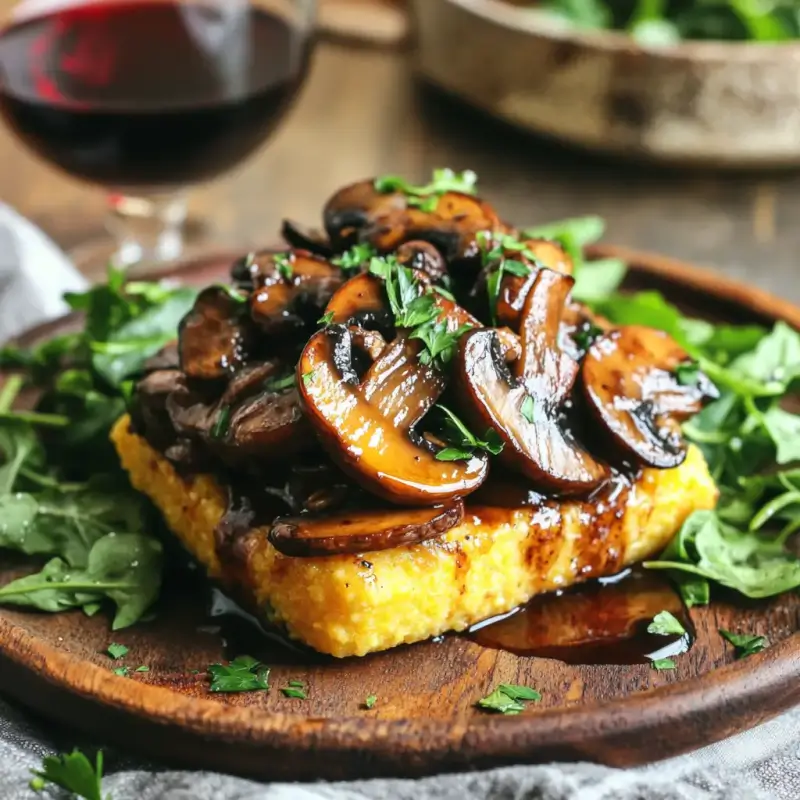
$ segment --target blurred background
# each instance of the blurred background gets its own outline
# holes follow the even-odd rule
[[[364,177],[392,173],[423,183],[435,167],[476,170],[481,191],[509,221],[522,225],[595,212],[608,220],[606,240],[714,266],[800,301],[795,254],[799,246],[800,177],[793,164],[800,161],[800,102],[793,108],[790,100],[800,93],[800,47],[790,26],[735,16],[731,22],[686,23],[662,13],[649,32],[632,35],[631,8],[623,20],[586,15],[587,4],[561,4],[566,9],[531,19],[524,4],[490,0],[318,0],[316,39],[306,81],[270,140],[231,171],[193,189],[189,202],[188,237],[240,250],[274,243],[284,216],[318,226],[322,204],[337,187]],[[33,154],[6,125],[0,127],[0,197],[43,228],[68,251],[103,236],[106,201],[97,187],[72,178]],[[0,0],[0,12],[6,16],[30,4]],[[709,41],[675,42],[691,34],[696,39],[723,38],[724,44]],[[585,30],[628,26],[627,32]],[[744,87],[745,97],[729,90],[731,84]],[[670,106],[664,113],[651,97]],[[603,95],[602,109],[591,99]]]

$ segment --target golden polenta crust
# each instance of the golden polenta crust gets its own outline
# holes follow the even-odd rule
[[[211,475],[182,478],[170,463],[131,430],[128,416],[121,418],[112,431],[112,439],[134,487],[148,496],[159,508],[172,532],[204,567],[211,578],[236,587],[236,593],[257,613],[285,626],[291,636],[324,653],[340,657],[364,654],[422,640],[452,630],[458,631],[488,617],[508,611],[538,594],[611,573],[654,555],[666,545],[692,510],[714,508],[718,494],[701,452],[692,446],[682,466],[669,470],[645,470],[612,516],[583,501],[568,501],[542,508],[497,509],[468,507],[464,521],[438,540],[358,556],[344,555],[321,558],[291,558],[278,553],[267,540],[268,528],[255,528],[239,540],[237,564],[220,560],[214,532],[226,509],[227,492]]]

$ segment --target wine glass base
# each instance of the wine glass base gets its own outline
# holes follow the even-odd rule
[[[179,277],[189,283],[210,281],[223,276],[234,260],[246,254],[246,248],[236,248],[216,242],[205,241],[185,244],[179,255],[173,260],[143,260],[129,266],[119,264],[117,242],[110,237],[85,243],[70,251],[69,255],[76,268],[92,283],[101,283],[106,280],[109,266],[117,266],[125,270],[127,277],[131,279],[155,280],[168,277]]]

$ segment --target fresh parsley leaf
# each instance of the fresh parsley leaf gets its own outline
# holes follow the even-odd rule
[[[32,771],[34,776],[43,782],[53,784],[68,791],[85,800],[102,800],[103,752],[98,750],[94,766],[83,753],[76,749],[70,754],[44,757],[41,769]],[[105,800],[111,800],[109,795]]]
[[[278,392],[295,387],[295,373],[291,373],[278,378],[270,378],[264,382],[264,389],[269,392]]]
[[[129,668],[125,666],[113,668],[112,672],[116,675],[123,677],[129,677]]]
[[[476,194],[477,175],[469,169],[459,174],[448,168],[434,169],[431,182],[425,185],[413,185],[399,176],[388,175],[377,178],[374,183],[376,191],[383,193],[398,191],[403,193],[407,196],[409,205],[417,207],[426,212],[434,212],[438,204],[438,198],[442,195],[449,192],[457,192],[469,194]]]
[[[700,374],[700,366],[695,362],[680,363],[675,369],[675,375],[679,385],[688,386],[696,385]]]
[[[287,697],[292,698],[306,700],[307,696],[305,692],[302,688],[290,685],[281,689],[282,693]]]
[[[530,423],[535,424],[535,402],[530,395],[526,395],[521,405],[520,412],[524,419]]]
[[[676,669],[676,664],[674,660],[670,658],[664,658],[662,659],[657,659],[652,661],[651,664],[654,669],[660,671]]]
[[[525,710],[524,702],[541,700],[541,694],[537,691],[528,687],[504,684],[500,684],[496,689],[476,703],[479,708],[506,715],[516,715]]]
[[[108,655],[111,659],[117,660],[125,656],[129,651],[128,647],[122,644],[116,643],[111,643],[108,647],[106,651]]]
[[[316,370],[311,370],[302,374],[302,378],[304,385],[308,385],[313,378]]]
[[[228,665],[216,664],[208,666],[208,672],[211,679],[210,691],[228,693],[269,689],[268,678],[270,670],[259,661],[249,656],[239,656],[231,661]]]
[[[756,653],[760,652],[770,645],[767,638],[763,636],[748,634],[736,634],[724,629],[719,629],[719,633],[736,648],[738,657],[743,658]]]
[[[148,666],[142,665],[135,669],[135,672],[140,673],[145,673],[150,672],[150,668]]]
[[[277,271],[285,280],[290,280],[293,276],[292,256],[287,253],[274,254],[273,260]]]
[[[365,709],[372,709],[375,705],[378,699],[376,695],[370,695],[365,698],[364,704]]]
[[[419,358],[422,363],[427,365],[434,364],[440,367],[449,363],[455,354],[458,341],[463,334],[472,329],[471,325],[465,324],[452,331],[448,330],[446,322],[432,322],[421,325],[410,333],[409,338],[422,340],[426,349],[421,352]]]
[[[303,682],[298,680],[292,680],[288,682],[288,686],[290,687],[301,688],[304,686]]]
[[[581,350],[586,351],[591,347],[595,339],[602,334],[602,329],[592,323],[575,332],[572,337],[575,342]]]
[[[324,314],[321,318],[317,320],[317,324],[324,325],[328,325],[332,324],[335,316],[335,311],[329,311]]]
[[[230,405],[223,405],[219,410],[214,424],[211,429],[211,437],[215,439],[223,439],[227,434],[230,427],[230,419],[232,411]]]
[[[651,634],[662,635],[682,635],[687,632],[679,620],[669,611],[663,610],[654,616],[653,620],[647,628],[647,632]]]
[[[335,257],[331,261],[334,265],[338,266],[345,271],[354,271],[358,270],[365,264],[369,263],[373,257],[377,257],[377,251],[370,244],[364,243],[353,245],[350,249]]]
[[[441,430],[440,435],[450,446],[436,453],[436,459],[442,461],[467,460],[473,456],[476,450],[484,450],[493,455],[499,455],[505,445],[495,429],[488,429],[484,435],[484,440],[479,440],[451,410],[439,403],[435,408],[438,412]]]

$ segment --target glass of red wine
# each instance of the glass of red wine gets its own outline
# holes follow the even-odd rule
[[[103,187],[109,196],[108,228],[115,238],[112,261],[118,266],[143,272],[156,270],[182,256],[187,187],[219,177],[244,160],[268,138],[288,109],[307,73],[312,42],[315,0],[23,0],[15,5],[9,22],[0,32],[0,113],[22,141],[45,160],[75,177]]]

